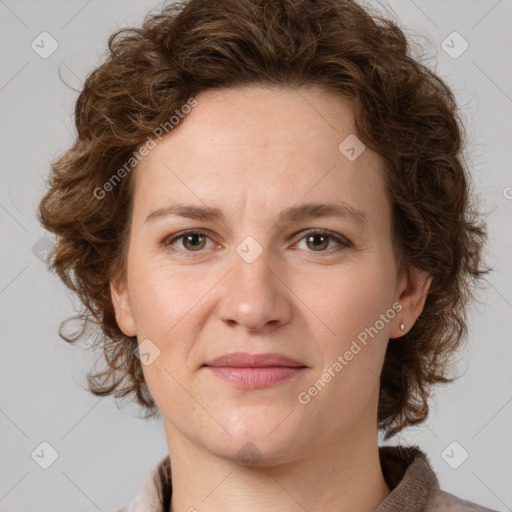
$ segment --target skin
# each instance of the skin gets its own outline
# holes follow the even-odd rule
[[[352,106],[348,100],[316,87],[296,89],[253,85],[241,88],[207,91],[197,96],[198,103],[181,123],[147,155],[136,170],[126,280],[112,278],[111,289],[118,323],[124,334],[150,340],[161,354],[143,369],[147,385],[163,416],[173,475],[172,512],[192,510],[205,511],[374,511],[390,492],[379,465],[377,437],[378,378],[388,342],[408,332],[421,312],[431,279],[422,271],[412,268],[407,276],[398,273],[391,240],[391,205],[385,187],[380,156],[367,148],[352,162],[337,147],[350,134],[355,133]],[[265,389],[242,389],[219,378],[202,365],[212,358],[235,351],[285,354],[308,367],[295,376]],[[298,394],[308,390],[366,328],[370,327],[397,302],[403,307],[308,404],[299,403]],[[365,224],[350,217],[322,217],[276,223],[281,211],[307,202],[347,204],[365,214]],[[224,221],[185,218],[173,215],[162,215],[146,220],[151,213],[179,203],[221,209]],[[250,264],[235,251],[248,236],[255,238],[263,252]],[[331,238],[307,237],[305,229],[326,229],[351,242],[347,247]],[[209,230],[197,239],[178,238],[169,244],[169,237],[188,229]],[[241,448],[253,455],[250,463],[241,456]]]

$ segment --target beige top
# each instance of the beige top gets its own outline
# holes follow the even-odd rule
[[[498,512],[457,498],[453,495],[440,490],[438,481],[426,456],[418,447],[388,447],[379,447],[379,452],[382,471],[388,485],[392,491],[384,501],[377,507],[376,512]],[[170,469],[170,459],[168,454],[153,468],[144,481],[138,495],[131,503],[120,509],[116,512],[169,512],[172,491]]]

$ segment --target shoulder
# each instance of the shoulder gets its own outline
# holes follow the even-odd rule
[[[170,459],[170,456],[167,455],[157,463],[146,476],[136,497],[128,504],[115,511],[117,512],[166,512],[170,507],[170,502],[172,493]]]
[[[427,455],[416,446],[408,447],[398,446],[379,447],[380,461],[384,477],[391,491],[390,495],[381,503],[376,512],[493,512],[497,512],[490,509],[462,499],[442,490]]]
[[[432,493],[424,512],[498,512],[493,510],[459,498],[445,491],[440,490]]]

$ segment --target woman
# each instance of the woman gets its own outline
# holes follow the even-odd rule
[[[162,413],[169,452],[147,477],[137,498],[122,511],[383,511],[488,510],[441,491],[425,454],[418,448],[378,447],[378,429],[388,437],[427,418],[430,387],[449,381],[446,362],[465,336],[464,314],[473,287],[486,271],[480,260],[486,231],[471,206],[467,173],[461,161],[461,134],[454,97],[443,81],[410,56],[404,35],[394,23],[372,16],[352,1],[190,0],[147,17],[141,28],[117,31],[109,40],[110,57],[88,77],[76,105],[76,143],[53,164],[50,187],[40,206],[41,222],[58,237],[51,266],[84,303],[83,327],[70,342],[97,328],[95,342],[105,349],[106,371],[89,377],[91,391],[98,395],[132,396],[150,415]]]

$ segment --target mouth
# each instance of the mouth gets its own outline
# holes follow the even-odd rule
[[[253,354],[238,352],[221,356],[202,365],[215,376],[238,387],[252,389],[263,388],[272,386],[284,381],[291,379],[308,368],[307,366],[295,360],[280,354]]]

